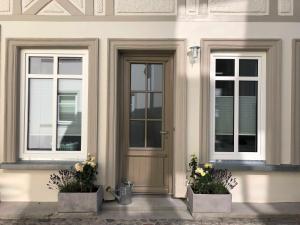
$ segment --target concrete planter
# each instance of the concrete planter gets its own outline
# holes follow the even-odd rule
[[[231,212],[232,199],[232,195],[230,194],[195,194],[190,186],[188,186],[187,191],[187,206],[191,213],[227,213]]]
[[[97,213],[101,208],[103,199],[103,188],[101,185],[97,191],[98,192],[84,193],[63,193],[59,192],[58,195],[58,212],[72,212],[76,213],[81,212],[93,212]]]

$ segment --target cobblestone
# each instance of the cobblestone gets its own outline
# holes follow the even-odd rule
[[[191,220],[167,219],[135,219],[131,220],[123,219],[102,219],[95,217],[96,218],[74,219],[36,219],[0,220],[0,225],[300,225],[300,218],[298,217],[275,218],[253,219],[240,219],[225,219],[203,220],[199,220],[195,221]]]

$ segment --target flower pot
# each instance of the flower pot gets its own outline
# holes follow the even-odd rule
[[[96,192],[80,193],[65,193],[59,192],[58,195],[58,212],[72,212],[76,213],[83,212],[93,212],[97,213],[101,208],[103,199],[103,188],[101,185]]]
[[[187,206],[190,212],[193,213],[227,213],[231,212],[232,199],[232,195],[230,194],[195,194],[192,189],[191,186],[188,186],[187,191]]]

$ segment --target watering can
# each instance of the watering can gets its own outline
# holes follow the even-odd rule
[[[114,190],[110,187],[108,187],[107,186],[106,191],[109,192],[118,200],[119,204],[123,205],[127,205],[131,203],[132,203],[132,191],[133,183],[130,182],[130,181],[127,181],[123,182],[118,186],[116,190]]]

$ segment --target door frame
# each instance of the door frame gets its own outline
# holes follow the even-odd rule
[[[128,94],[128,88],[130,80],[129,75],[130,71],[129,66],[130,63],[163,63],[165,75],[169,75],[172,77],[164,78],[163,84],[165,85],[164,94],[164,99],[168,98],[169,101],[165,102],[164,109],[162,117],[164,122],[168,125],[167,130],[169,131],[168,138],[163,140],[166,145],[161,148],[168,147],[162,151],[148,151],[141,155],[139,150],[133,153],[133,157],[137,156],[154,157],[161,157],[167,154],[168,158],[164,162],[163,170],[165,183],[168,185],[168,190],[159,191],[159,188],[141,187],[138,189],[146,194],[171,194],[173,186],[173,132],[174,123],[173,122],[173,108],[174,98],[173,94],[174,86],[174,51],[154,51],[150,50],[144,51],[127,50],[125,51],[120,51],[119,57],[118,80],[117,79],[118,85],[117,91],[118,97],[117,101],[119,124],[119,134],[118,145],[119,143],[117,160],[119,167],[117,170],[117,183],[121,182],[124,175],[124,170],[129,169],[124,161],[127,147],[129,143],[128,142],[129,134],[124,132],[129,130],[129,124],[127,124],[129,115],[126,114],[130,103],[128,97],[124,97],[124,95]],[[165,118],[165,112],[169,116]],[[167,79],[168,83],[164,83]]]
[[[174,94],[173,123],[174,127],[173,134],[173,167],[172,171],[173,177],[172,193],[174,197],[182,198],[185,197],[186,191],[187,151],[186,146],[186,134],[187,136],[186,122],[187,110],[186,112],[187,99],[186,88],[187,90],[186,60],[187,58],[186,39],[109,39],[108,42],[109,49],[108,50],[109,58],[107,99],[108,103],[107,112],[107,128],[106,151],[100,151],[100,156],[106,159],[105,165],[100,166],[105,169],[105,176],[103,179],[103,183],[108,186],[115,186],[118,181],[118,153],[119,146],[118,139],[119,127],[117,102],[118,96],[118,69],[120,65],[119,55],[120,51],[131,50],[143,50],[172,51],[174,52]],[[112,198],[112,196],[107,196],[107,198]]]

